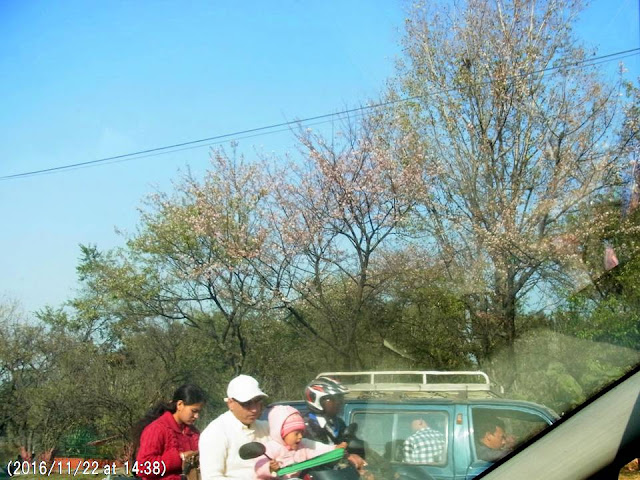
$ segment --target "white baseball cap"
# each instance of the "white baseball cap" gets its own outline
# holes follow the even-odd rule
[[[230,381],[227,388],[227,398],[224,400],[234,399],[240,402],[246,402],[257,397],[266,397],[267,395],[260,388],[257,380],[250,376],[246,375],[239,375]]]

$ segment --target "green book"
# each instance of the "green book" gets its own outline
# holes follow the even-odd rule
[[[304,470],[340,460],[344,455],[344,448],[338,448],[305,461],[292,464],[280,469],[275,473],[279,476]]]

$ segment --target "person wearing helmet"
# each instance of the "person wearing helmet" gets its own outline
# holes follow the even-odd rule
[[[336,380],[328,377],[319,377],[310,382],[305,389],[305,401],[310,410],[305,416],[305,437],[327,444],[335,444],[351,440],[347,436],[347,427],[345,423],[339,416],[342,407],[344,395],[350,391]]]
[[[343,405],[344,395],[350,391],[338,381],[328,377],[318,377],[306,386],[304,397],[309,410],[304,416],[305,426],[304,437],[312,440],[331,445],[336,445],[343,442],[348,442],[355,438],[339,415]],[[356,468],[360,469],[368,464],[359,455],[352,453],[347,458]]]

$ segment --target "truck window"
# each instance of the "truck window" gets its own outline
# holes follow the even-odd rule
[[[473,435],[476,459],[494,462],[501,458],[522,443],[549,425],[548,420],[535,412],[504,408],[485,408],[477,407],[472,409]]]
[[[356,413],[353,417],[353,421],[358,424],[358,437],[365,441],[368,447],[389,461],[416,464],[445,465],[447,460],[449,415],[446,411],[433,412],[415,411],[404,411],[402,412],[364,412]]]
[[[374,451],[378,454],[384,456],[386,444],[392,440],[393,425],[395,414],[391,413],[367,412],[360,412],[353,415],[353,422],[358,425],[357,432],[357,436],[366,443],[366,448]]]

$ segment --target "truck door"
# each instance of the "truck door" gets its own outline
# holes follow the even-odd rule
[[[471,462],[467,472],[467,479],[473,478],[516,448],[520,444],[527,440],[552,423],[554,419],[543,412],[526,406],[473,405],[470,409],[471,432],[470,443]]]
[[[378,405],[374,406],[362,405],[351,409],[348,416],[349,421],[358,425],[358,437],[366,442],[367,462],[374,457],[382,462],[402,478],[407,480],[420,479],[453,480],[453,451],[452,447],[453,405],[409,405],[400,407],[396,405]]]

